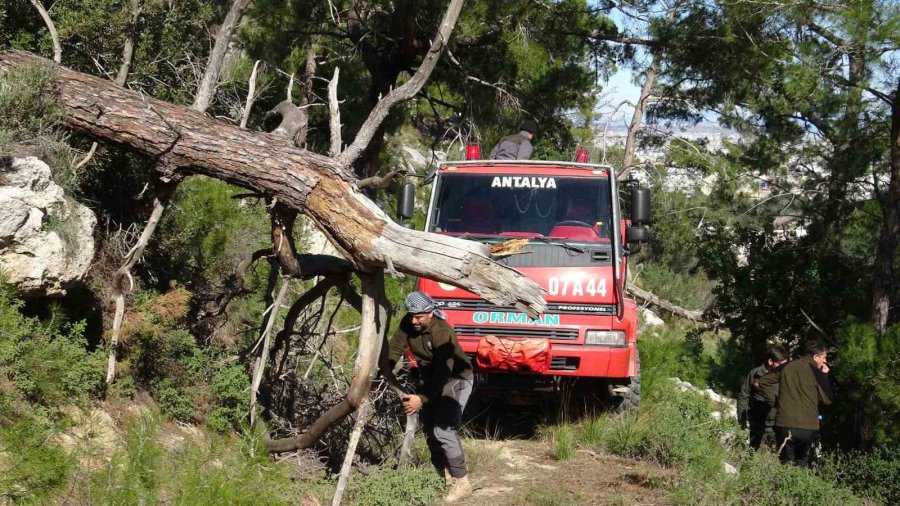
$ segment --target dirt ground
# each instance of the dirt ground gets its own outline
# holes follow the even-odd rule
[[[475,492],[460,505],[492,506],[533,505],[537,506],[576,505],[659,505],[672,504],[666,494],[667,485],[677,478],[673,472],[650,464],[609,455],[580,451],[569,460],[559,461],[552,457],[550,444],[542,441],[509,439],[500,441],[467,439],[465,445]]]

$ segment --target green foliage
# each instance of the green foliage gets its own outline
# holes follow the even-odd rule
[[[0,497],[23,503],[44,503],[64,488],[75,466],[75,460],[51,440],[55,432],[50,424],[32,414],[28,409],[21,406],[17,410],[15,397],[0,390]]]
[[[249,389],[249,378],[242,366],[232,364],[216,369],[212,379],[212,393],[216,400],[216,405],[207,421],[207,426],[218,432],[224,432],[238,428],[249,411],[248,393]]]
[[[52,95],[52,83],[57,71],[53,66],[36,65],[31,67],[9,70],[0,75],[0,155],[36,156],[48,164],[52,171],[53,179],[71,195],[77,191],[78,177],[71,162],[73,156],[71,148],[67,145],[67,137],[59,128],[61,112]]]
[[[554,428],[552,432],[551,437],[553,448],[553,457],[558,460],[562,461],[571,459],[575,453],[574,442],[574,436],[570,427],[565,425]]]
[[[163,284],[173,279],[180,280],[198,278],[205,278],[207,282],[221,283],[226,275],[231,272],[238,263],[255,251],[268,245],[269,239],[268,218],[263,205],[251,205],[233,197],[244,191],[234,186],[208,177],[194,176],[180,184],[173,197],[173,206],[160,223],[160,241],[153,262],[169,267],[160,273]]]
[[[884,446],[869,453],[835,453],[825,455],[821,461],[817,462],[816,473],[822,477],[825,481],[832,482],[851,489],[858,495],[876,500],[885,504],[900,504],[900,451],[895,447]]]
[[[645,334],[639,337],[638,345],[640,350],[641,366],[642,398],[652,400],[669,394],[667,388],[671,378],[675,377],[698,386],[703,386],[707,384],[712,364],[711,358],[704,353],[703,342],[700,335],[695,332],[667,324],[657,335],[649,336]]]
[[[163,501],[178,505],[259,504],[292,504],[303,495],[303,490],[321,486],[302,480],[292,483],[286,465],[269,461],[265,446],[265,434],[262,430],[248,431],[240,441],[229,438],[185,442],[183,446],[174,450],[168,450],[159,443],[161,426],[159,416],[152,413],[144,413],[129,424],[124,446],[106,467],[95,472],[89,477],[87,486],[77,488],[80,498],[91,504],[125,505],[138,504],[153,504]]]
[[[410,468],[398,470],[387,468],[382,468],[365,476],[355,475],[351,480],[348,489],[350,504],[362,506],[386,506],[427,505],[434,504],[442,494],[444,488],[443,479],[429,466],[421,468]]]
[[[743,460],[737,485],[737,492],[744,504],[809,504],[839,506],[862,503],[849,490],[822,478],[806,469],[780,464],[775,456],[767,452],[759,452]]]
[[[0,373],[13,381],[16,389],[32,402],[46,406],[55,406],[86,401],[89,395],[98,393],[103,388],[104,360],[101,350],[88,352],[83,323],[65,324],[56,324],[54,328],[46,328],[36,319],[23,316],[20,312],[22,301],[16,298],[14,289],[4,284],[0,289]]]
[[[833,374],[838,385],[852,385],[853,388],[841,388],[832,408],[838,422],[829,424],[836,433],[851,425],[853,418],[863,412],[871,425],[873,443],[887,447],[896,447],[900,442],[900,427],[896,422],[900,417],[900,325],[895,325],[879,336],[870,324],[850,321],[836,333],[836,355],[833,361]]]

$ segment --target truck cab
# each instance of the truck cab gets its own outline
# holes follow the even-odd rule
[[[575,380],[619,409],[635,408],[639,401],[639,362],[636,344],[637,326],[637,306],[624,292],[629,237],[635,244],[647,237],[643,225],[649,221],[649,201],[646,189],[632,190],[632,220],[623,219],[614,169],[608,166],[573,162],[469,160],[443,163],[436,172],[425,224],[426,231],[492,244],[515,239],[527,239],[527,244],[515,254],[495,259],[536,281],[546,291],[547,311],[535,320],[512,307],[497,307],[469,291],[420,277],[416,288],[429,294],[448,317],[463,350],[473,357],[480,340],[488,334],[513,341],[525,338],[545,338],[551,343],[551,359],[548,371],[521,375],[476,368],[485,387],[498,386],[559,386],[562,380],[574,385]]]

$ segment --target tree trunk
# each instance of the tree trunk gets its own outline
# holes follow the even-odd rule
[[[641,126],[643,116],[656,78],[657,70],[661,57],[660,52],[656,51],[646,74],[639,99],[634,110],[632,119],[627,132],[622,171],[617,175],[617,179],[622,180],[626,178],[634,167],[634,162],[636,146],[636,138]]]
[[[394,222],[356,188],[346,167],[328,158],[285,144],[281,137],[242,130],[186,108],[177,106],[122,89],[102,79],[60,67],[54,88],[67,128],[99,139],[126,145],[157,160],[156,169],[162,179],[170,180],[185,172],[203,174],[277,199],[281,203],[310,217],[358,271],[387,267],[389,260],[398,271],[447,283],[473,292],[498,305],[516,307],[534,317],[544,311],[543,289],[517,271],[493,262],[485,245],[456,238],[405,229]],[[8,51],[0,55],[0,70],[19,68],[46,60],[26,52]]]
[[[213,49],[203,76],[196,92],[193,104],[194,109],[204,111],[208,108],[215,94],[225,55],[232,37],[238,26],[244,10],[252,0],[234,0],[231,7],[218,31]]]
[[[892,106],[892,110],[890,162],[891,172],[883,225],[880,235],[876,254],[873,290],[873,323],[879,333],[883,333],[896,319],[896,309],[892,312],[894,276],[894,266],[898,241],[900,237],[900,85],[895,92]]]

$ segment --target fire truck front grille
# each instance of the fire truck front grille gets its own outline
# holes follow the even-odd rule
[[[460,325],[453,328],[458,336],[468,336],[479,337],[487,335],[494,335],[500,337],[541,338],[546,338],[552,340],[561,340],[570,341],[578,339],[578,329],[554,328],[500,327],[476,326]]]
[[[561,370],[574,371],[578,369],[581,360],[577,357],[559,357],[553,356],[551,360],[550,370]]]
[[[580,358],[576,357],[562,357],[552,356],[551,361],[550,370],[561,371],[576,371],[580,364]],[[475,353],[466,353],[473,365],[475,361]]]

